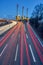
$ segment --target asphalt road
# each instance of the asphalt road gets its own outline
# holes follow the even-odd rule
[[[43,48],[41,44],[34,33],[29,23],[27,22],[28,23],[18,22],[13,28],[8,31],[7,32],[0,41],[0,65],[43,65]]]

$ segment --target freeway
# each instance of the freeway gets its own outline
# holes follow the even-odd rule
[[[11,21],[11,23],[7,25],[1,26],[0,29],[0,35],[1,35],[6,31],[13,27],[13,26],[17,24],[17,22],[15,21]]]
[[[31,25],[27,22],[28,23],[18,22],[15,26],[8,31],[7,32],[5,36],[0,40],[0,65],[37,65],[40,64],[38,65],[43,65],[43,47],[38,39],[35,34],[31,27]]]

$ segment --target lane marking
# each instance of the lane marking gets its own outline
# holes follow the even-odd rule
[[[32,27],[31,28],[34,33],[36,37],[40,43],[43,48],[43,45],[37,34],[35,32]]]
[[[31,45],[29,43],[29,46],[33,59],[34,62],[36,62],[36,60],[33,52],[32,49]]]
[[[24,52],[23,48],[23,44],[24,40],[23,42],[24,30],[24,26],[22,22],[22,25],[20,35],[20,65],[23,65],[23,50]]]
[[[1,57],[7,47],[8,45],[7,43],[6,45],[0,54]]]
[[[16,54],[15,52],[15,57],[14,61],[18,60],[17,59],[18,47],[19,47],[17,43]]]
[[[24,31],[24,42],[26,49],[26,53],[28,65],[31,65],[30,58],[28,46],[28,44],[26,40],[26,35]]]
[[[26,33],[26,29],[24,24],[24,29]]]
[[[9,31],[8,32],[1,41],[0,44],[0,48],[4,43],[10,36],[12,34],[19,24],[18,24],[15,26]]]
[[[26,33],[26,37],[28,40],[28,35]]]

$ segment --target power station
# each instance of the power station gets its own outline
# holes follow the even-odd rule
[[[17,12],[16,10],[17,15],[16,13],[16,19],[17,21],[24,20],[27,22],[29,20],[28,15],[28,7],[26,10],[26,18],[24,15],[24,5],[22,8],[22,16],[19,15],[19,5],[17,4],[16,8]]]

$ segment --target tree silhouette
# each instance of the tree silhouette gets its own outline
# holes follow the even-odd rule
[[[41,5],[36,5],[33,11],[32,15],[33,19],[35,17],[36,19],[36,16],[39,20],[40,17],[42,20],[43,16],[43,4],[39,4]]]
[[[32,13],[31,19],[30,20],[31,22],[30,23],[32,24],[37,28],[39,24],[38,21],[42,19],[43,19],[43,4],[38,4],[40,5],[36,5]]]

